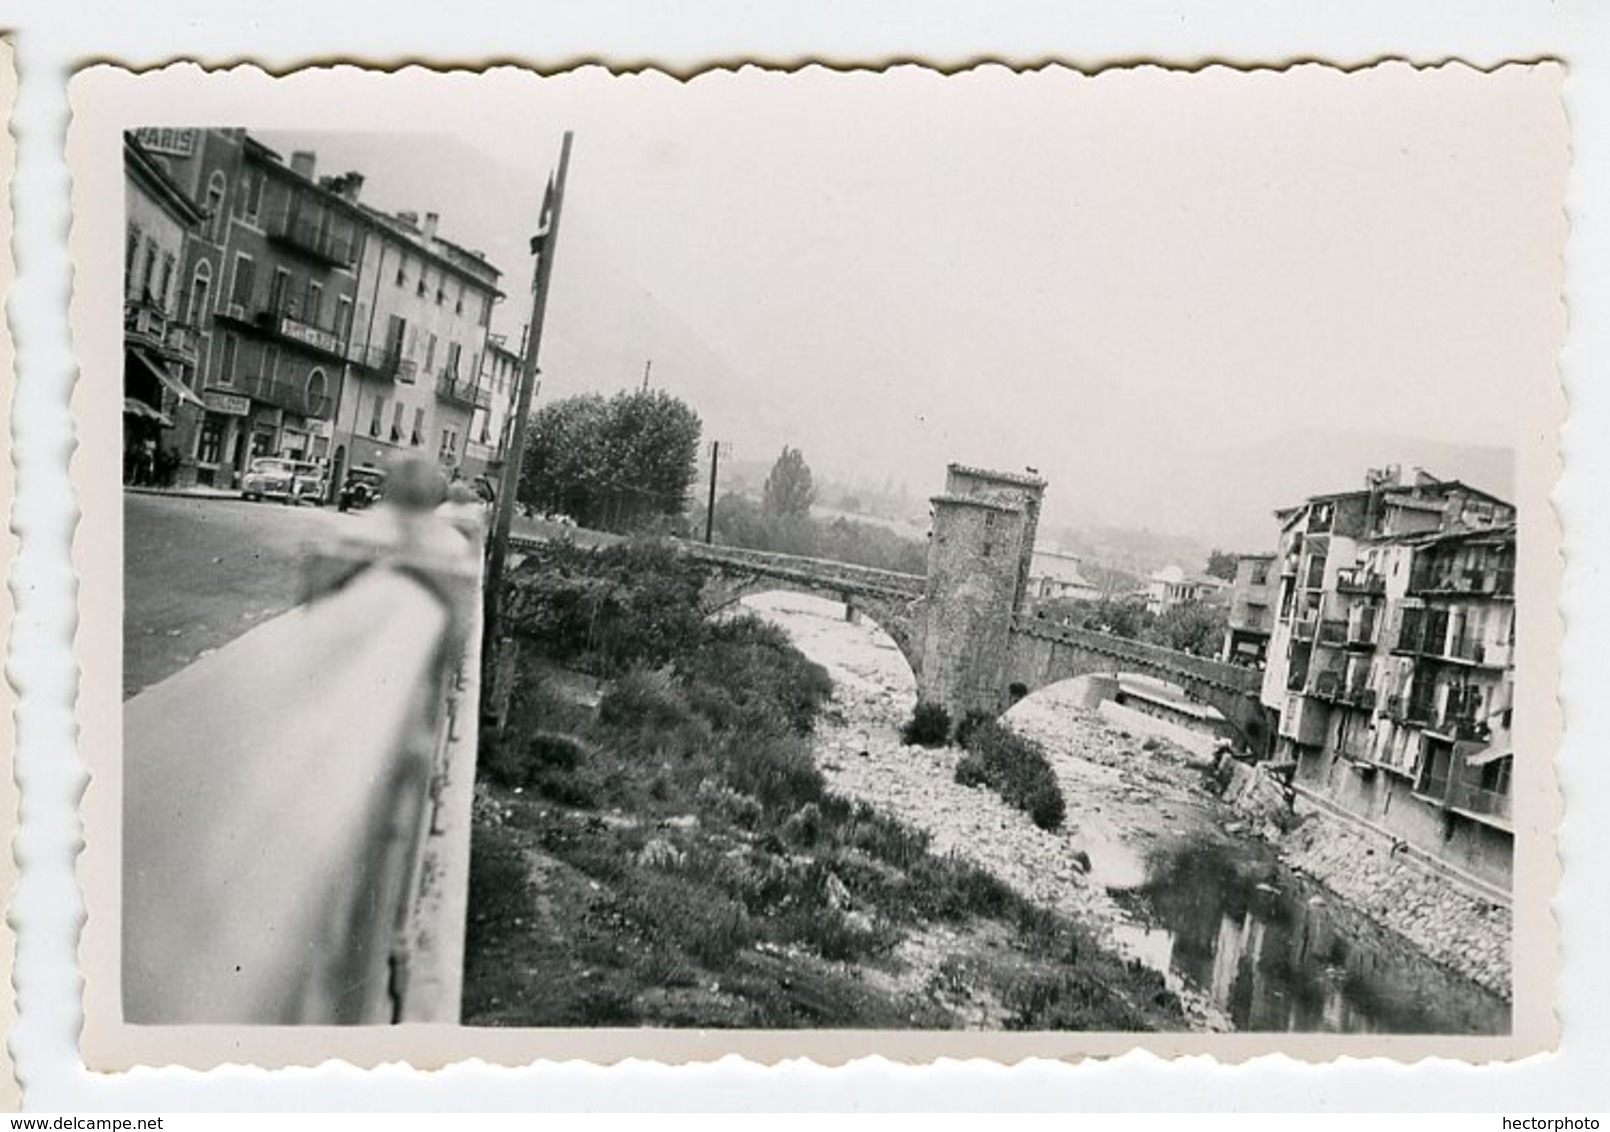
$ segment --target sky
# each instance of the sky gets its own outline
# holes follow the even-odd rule
[[[684,83],[656,73],[613,78],[599,70],[456,85],[394,114],[384,88],[356,116],[365,132],[253,129],[277,150],[316,149],[320,173],[365,172],[364,200],[382,209],[440,212],[440,232],[504,269],[507,294],[493,325],[516,341],[530,309],[528,237],[565,128],[575,135],[543,347],[541,400],[638,386],[651,359],[650,382],[688,400],[729,455],[760,461],[794,445],[822,478],[938,491],[949,460],[1045,475],[1048,521],[1146,526],[1251,550],[1273,542],[1272,507],[1362,483],[1365,460],[1421,464],[1502,494],[1522,398],[1550,385],[1563,324],[1560,287],[1566,133],[1554,68],[1387,67],[1348,73],[1309,66],[1285,72],[1113,70],[1087,77],[1058,68],[1020,74],[992,66],[950,77],[907,68],[888,73],[716,71]]]

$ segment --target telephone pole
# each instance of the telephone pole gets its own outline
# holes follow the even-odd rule
[[[652,359],[648,359],[645,363],[642,385],[642,389],[645,393],[649,387],[649,381],[652,364]]]
[[[564,132],[557,171],[547,182],[537,233],[529,241],[535,258],[531,320],[526,333],[511,443],[505,459],[486,571],[484,602],[485,621],[483,635],[489,672],[493,671],[502,634],[501,615],[501,588],[508,541],[523,459],[530,407],[535,389],[544,319],[557,243],[573,133]]]
[[[717,473],[720,445],[719,441],[712,441],[711,454],[712,459],[707,509],[707,519],[705,537],[707,545],[711,544],[713,540],[713,521],[716,496]]]

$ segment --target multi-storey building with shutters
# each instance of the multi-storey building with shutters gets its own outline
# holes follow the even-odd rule
[[[337,417],[336,438],[345,465],[382,464],[398,452],[411,452],[435,459],[449,476],[477,474],[482,469],[467,461],[473,414],[491,406],[492,392],[481,380],[493,305],[503,296],[497,285],[501,273],[476,252],[465,250],[438,234],[438,213],[389,215],[363,208],[366,233],[355,295],[355,317],[346,351],[352,374]]]
[[[315,181],[314,154],[295,152],[288,160],[239,129],[152,130],[167,170],[204,214],[181,276],[184,289],[183,311],[197,338],[196,403],[179,414],[175,431],[182,461],[179,482],[234,488],[254,456],[281,455],[330,464],[335,456],[332,421],[344,381],[345,359],[365,227],[361,210],[337,184]]]
[[[1261,700],[1277,719],[1274,757],[1293,766],[1296,785],[1485,880],[1507,886],[1514,847],[1510,799],[1516,517],[1512,505],[1463,484],[1417,474],[1412,484],[1399,484],[1396,475],[1372,475],[1365,490],[1315,497],[1277,514],[1283,526],[1273,565],[1274,607]]]

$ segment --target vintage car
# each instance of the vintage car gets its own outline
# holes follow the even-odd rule
[[[320,506],[324,501],[325,483],[323,471],[319,464],[282,457],[256,457],[251,463],[242,480],[241,489],[242,498],[247,500],[276,499],[289,504],[299,504],[305,500]]]
[[[338,505],[341,510],[363,509],[378,501],[383,495],[386,475],[383,470],[372,465],[360,465],[350,469],[339,494]]]

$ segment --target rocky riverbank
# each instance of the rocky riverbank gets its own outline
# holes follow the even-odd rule
[[[1067,802],[1068,823],[1058,832],[1041,831],[987,790],[960,787],[953,778],[960,751],[902,746],[897,733],[915,705],[915,689],[908,666],[893,645],[871,626],[847,625],[831,611],[796,596],[773,595],[752,601],[756,611],[784,625],[804,652],[830,669],[835,682],[834,713],[818,733],[817,760],[834,791],[861,800],[931,835],[935,851],[955,853],[981,866],[1033,901],[1077,916],[1119,952],[1161,968],[1199,1029],[1231,1029],[1222,988],[1176,974],[1154,923],[1136,921],[1128,893],[1148,883],[1148,869],[1160,861],[1217,857],[1251,877],[1266,878],[1275,867],[1273,846],[1295,868],[1322,882],[1345,903],[1395,930],[1433,960],[1507,996],[1509,915],[1476,903],[1405,862],[1358,841],[1359,834],[1334,819],[1311,818],[1286,835],[1263,813],[1240,813],[1218,797],[1199,757],[1089,706],[1076,686],[1046,688],[1013,708],[1005,721],[1045,746]]]

